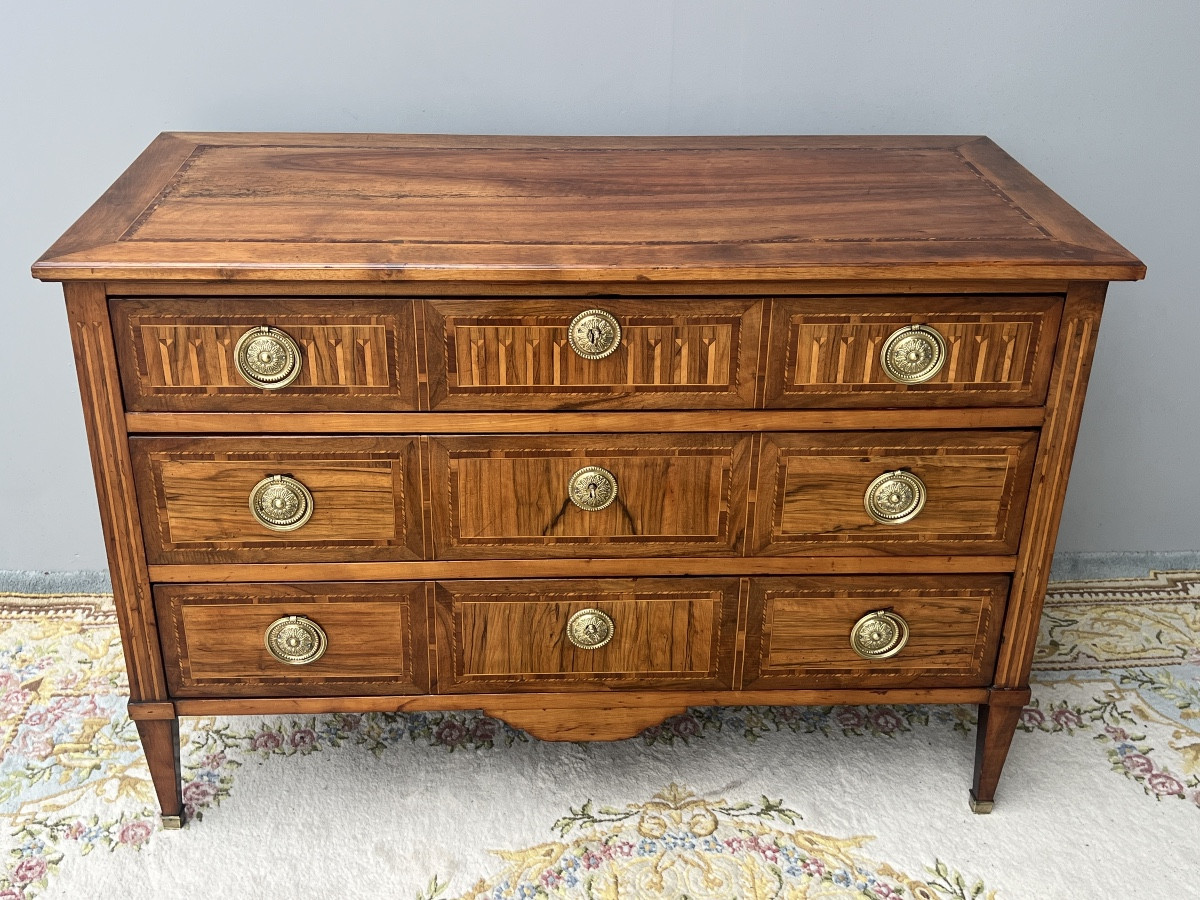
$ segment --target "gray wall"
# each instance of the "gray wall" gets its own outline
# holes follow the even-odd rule
[[[986,133],[1149,264],[1147,282],[1112,286],[1060,540],[1059,550],[1200,550],[1195,450],[1200,444],[1194,377],[1200,314],[1186,276],[1200,242],[1197,144],[1200,137],[1200,3],[1104,0],[1001,2],[733,2],[444,2],[384,0],[152,3],[6,2],[0,23],[0,171],[5,172],[0,217],[0,295],[6,328],[0,354],[0,568],[74,569],[104,566],[103,549],[59,287],[31,282],[27,267],[160,130],[302,130],[581,134],[806,133]]]

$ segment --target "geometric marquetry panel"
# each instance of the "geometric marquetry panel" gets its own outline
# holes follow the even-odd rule
[[[744,684],[746,689],[862,686],[981,685],[990,683],[1009,585],[1008,576],[978,576],[893,575],[874,576],[751,579]],[[908,639],[899,652],[883,658],[865,659],[852,648],[850,635],[858,619],[882,609],[900,616],[908,626]]]
[[[624,408],[753,407],[761,318],[761,302],[750,299],[678,300],[665,298],[652,300],[504,300],[430,301],[423,303],[432,409],[547,408],[584,403],[590,408]],[[603,359],[587,359],[574,352],[567,336],[573,316],[594,306],[613,314],[621,328],[617,350]]]
[[[667,579],[642,578],[636,579],[567,580],[447,581],[436,584],[435,599],[438,658],[438,689],[443,692],[502,690],[587,690],[646,687],[731,688],[732,653],[736,630],[738,580],[734,578]],[[572,614],[588,608],[600,610],[612,620],[612,638],[600,648],[579,648],[567,638],[567,626]]]
[[[479,437],[430,437],[430,479],[433,509],[433,541],[436,559],[686,555],[739,555],[744,531],[751,437],[708,433],[648,435],[502,435]],[[576,505],[567,492],[572,474],[587,466],[598,466],[610,471],[618,483],[615,498],[606,508],[589,510]]]
[[[318,438],[131,438],[130,447],[148,559],[152,563],[185,563],[386,560],[420,559],[422,546],[417,439],[382,436],[365,438],[322,437]],[[274,475],[290,475],[312,494],[311,517],[299,527],[288,531],[273,530],[254,517],[249,498],[261,480]]]
[[[1037,405],[1045,398],[1061,306],[1061,296],[990,297],[985,306],[978,297],[805,298],[775,301],[772,318],[766,406],[772,407],[862,406],[926,406]],[[902,327],[919,323],[935,329],[947,343],[943,368],[928,381],[917,384],[898,384],[886,375],[879,356],[888,337]]]
[[[1017,550],[1038,433],[1030,431],[967,431],[879,432],[779,433],[764,435],[759,466],[754,553],[769,555],[941,554],[966,553],[1009,554]],[[918,513],[908,521],[880,522],[866,512],[866,490],[878,476],[899,470],[915,475],[924,486],[926,500]]]
[[[416,377],[410,301],[363,299],[201,299],[113,300],[113,321],[128,409],[143,411],[176,410],[397,410],[416,409]],[[269,391],[249,384],[236,369],[235,348],[242,335],[262,324],[279,328],[294,340],[300,351],[300,370],[294,381],[281,388]]]

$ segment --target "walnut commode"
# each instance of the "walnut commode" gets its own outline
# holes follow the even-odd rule
[[[268,134],[163,134],[32,269],[37,278],[64,283],[135,719],[167,824],[181,825],[177,716],[480,708],[546,740],[623,739],[694,704],[972,703],[980,712],[972,807],[988,810],[1028,687],[1031,658],[1107,281],[1142,278],[1144,266],[983,137],[550,138]]]

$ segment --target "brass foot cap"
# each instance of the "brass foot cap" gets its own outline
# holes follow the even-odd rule
[[[987,814],[992,812],[995,804],[994,801],[981,801],[976,799],[973,794],[970,797],[970,807],[972,812],[976,814]]]
[[[161,815],[161,821],[163,830],[177,830],[182,829],[184,822],[184,817],[181,813],[180,815]]]

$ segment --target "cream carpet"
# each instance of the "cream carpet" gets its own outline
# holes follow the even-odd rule
[[[185,798],[194,818],[182,832],[160,832],[135,730],[124,714],[124,672],[110,599],[104,594],[0,594],[0,705],[3,757],[0,767],[0,829],[7,847],[0,898],[462,898],[998,898],[1200,898],[1200,576],[1198,572],[1163,572],[1140,578],[1056,583],[1048,599],[1031,705],[1025,710],[991,816],[973,816],[967,806],[974,743],[974,711],[967,707],[699,708],[627,742],[585,745],[541,743],[478,714],[183,719]]]

